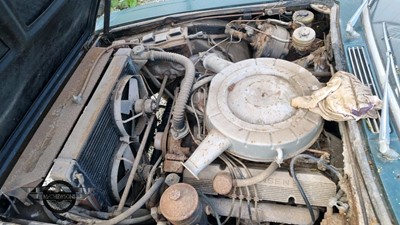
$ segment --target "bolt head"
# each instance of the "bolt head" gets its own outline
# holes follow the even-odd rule
[[[152,110],[156,110],[157,108],[157,104],[154,102],[152,102],[151,106]]]
[[[169,199],[174,200],[172,201],[176,201],[180,198],[181,194],[179,190],[173,190],[169,195]]]

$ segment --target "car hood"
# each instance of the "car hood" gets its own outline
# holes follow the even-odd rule
[[[93,34],[99,0],[72,1],[50,0],[33,1],[27,0],[5,0],[0,2],[0,107],[1,111],[0,118],[0,163],[0,177],[9,170],[11,166],[21,152],[24,145],[24,140],[27,140],[49,105],[65,82],[79,59],[84,53],[82,46],[90,40]]]

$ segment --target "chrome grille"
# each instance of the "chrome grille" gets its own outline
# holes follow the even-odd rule
[[[367,60],[365,51],[363,46],[357,46],[355,47],[349,47],[348,50],[351,66],[352,71],[363,84],[370,87],[372,94],[379,96],[379,93],[372,74],[370,66]],[[369,118],[365,119],[371,132],[374,133],[379,133],[380,115],[379,111],[377,119],[373,119]]]

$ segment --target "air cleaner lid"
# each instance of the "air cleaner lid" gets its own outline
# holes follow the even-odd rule
[[[320,88],[320,83],[310,72],[296,64],[284,60],[268,58],[258,58],[245,60],[234,64],[228,67],[215,76],[211,83],[206,112],[208,121],[208,128],[217,130],[229,139],[233,146],[228,151],[240,157],[254,161],[273,161],[277,154],[276,149],[280,147],[283,151],[283,158],[289,158],[303,151],[312,145],[318,137],[322,129],[323,119],[318,115],[306,110],[293,108],[290,103],[294,97],[308,95],[314,90]]]

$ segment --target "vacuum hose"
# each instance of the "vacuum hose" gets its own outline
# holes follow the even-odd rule
[[[195,69],[194,65],[192,61],[186,57],[178,54],[167,52],[153,51],[143,52],[143,56],[147,59],[154,61],[155,60],[161,60],[178,63],[182,65],[185,69],[185,74],[180,87],[180,91],[173,109],[172,116],[173,114],[172,123],[172,127],[175,132],[174,137],[175,139],[179,136],[183,137],[187,134],[183,134],[187,129],[185,123],[185,106],[189,98],[193,83],[194,83],[195,73]]]

